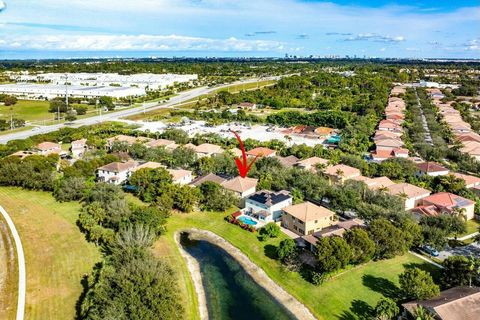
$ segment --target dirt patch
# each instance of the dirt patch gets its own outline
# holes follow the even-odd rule
[[[222,248],[231,255],[256,282],[261,286],[273,297],[288,310],[299,320],[309,320],[315,318],[308,308],[292,296],[276,283],[259,267],[250,260],[243,252],[221,237],[209,231],[193,228],[177,231],[174,236],[182,255],[186,261],[195,286],[199,302],[201,319],[208,319],[208,315],[206,302],[206,298],[202,282],[200,270],[199,266],[196,260],[181,247],[180,242],[180,232],[186,232],[190,234],[190,238],[198,240],[205,240]]]

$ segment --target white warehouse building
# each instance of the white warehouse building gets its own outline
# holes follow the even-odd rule
[[[117,73],[49,73],[27,74],[23,73],[10,74],[10,78],[17,82],[46,82],[53,84],[63,85],[67,82],[72,85],[87,86],[108,86],[133,87],[155,90],[164,89],[177,83],[187,83],[198,79],[198,75],[194,74],[154,74],[146,73],[126,75],[121,75]]]
[[[65,97],[66,85],[46,84],[16,83],[18,84],[8,84],[0,85],[0,94],[4,94],[13,95],[19,98],[26,99],[51,99],[57,97]],[[92,98],[104,96],[115,98],[121,98],[135,96],[142,96],[146,94],[145,89],[137,87],[124,87],[102,86],[90,86],[68,85],[68,96],[82,98]]]

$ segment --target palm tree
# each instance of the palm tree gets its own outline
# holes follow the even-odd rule
[[[419,305],[414,311],[413,314],[416,320],[435,320],[435,318],[430,311],[423,307],[424,306]]]

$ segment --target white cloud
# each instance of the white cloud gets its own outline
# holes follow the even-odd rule
[[[480,39],[474,39],[469,41],[468,41],[465,46],[465,49],[471,51],[480,51]]]
[[[355,36],[343,39],[346,41],[365,41],[386,42],[398,42],[405,41],[405,38],[402,36],[394,36],[394,37],[386,35],[382,35],[374,33],[360,33]]]
[[[283,50],[283,43],[275,41],[261,40],[242,40],[232,37],[225,39],[217,39],[198,37],[194,37],[175,35],[69,35],[59,34],[57,35],[44,35],[22,36],[4,40],[1,45],[4,49],[13,48],[45,50],[88,51],[235,51],[239,52],[272,51]]]

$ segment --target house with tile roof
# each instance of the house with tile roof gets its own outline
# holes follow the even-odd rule
[[[222,184],[224,182],[228,180],[226,179],[213,173],[209,173],[209,174],[197,177],[190,183],[190,185],[195,186],[199,186],[203,183],[208,182],[213,182],[218,184]]]
[[[280,163],[283,167],[290,168],[297,164],[297,163],[299,160],[296,156],[292,155],[286,157],[276,156],[276,158]]]
[[[457,211],[461,213],[465,218],[466,220],[470,220],[474,218],[474,212],[475,202],[473,201],[454,194],[446,192],[440,192],[429,196],[422,199],[422,205],[417,207],[412,210],[413,213],[419,215],[429,215],[438,216],[442,214],[451,214]]]
[[[87,140],[86,138],[82,138],[84,139],[75,140],[71,142],[70,152],[71,152],[73,158],[78,158],[82,156],[86,152],[87,148]]]
[[[405,311],[404,313],[405,319],[409,315],[413,316],[417,308],[420,306],[429,311],[433,315],[433,319],[440,320],[478,320],[478,316],[480,311],[480,288],[476,287],[454,287],[440,292],[439,296],[426,300],[417,300],[401,304]]]
[[[446,168],[439,164],[435,162],[428,161],[426,162],[416,164],[417,170],[416,176],[421,176],[426,175],[431,176],[435,176],[448,175],[450,170]]]
[[[62,153],[61,145],[57,143],[51,142],[46,141],[38,144],[34,147],[35,152],[38,154],[46,156],[52,154],[58,154]]]
[[[160,163],[156,162],[148,161],[149,162],[145,162],[131,169],[132,172],[139,171],[137,170],[144,169],[151,169],[162,168],[166,168],[166,166],[165,166]]]
[[[106,165],[100,167],[96,169],[97,180],[100,181],[109,183],[119,185],[126,181],[130,177],[132,173],[134,168],[138,167],[138,162],[134,161],[130,161],[126,162],[113,162]]]
[[[303,160],[300,160],[294,165],[301,169],[313,171],[317,172],[316,171],[317,165],[321,165],[321,166],[325,167],[329,165],[329,161],[325,159],[318,157],[314,156]]]
[[[404,144],[400,138],[395,138],[397,139],[383,139],[375,141],[377,151],[378,150],[386,150],[391,151],[392,149],[399,148],[403,147]]]
[[[361,173],[359,169],[345,165],[341,164],[336,165],[328,167],[323,170],[323,172],[329,179],[331,183],[344,183],[346,180],[361,176]]]
[[[266,190],[262,190],[254,193],[245,199],[245,208],[241,211],[246,215],[252,217],[260,221],[265,223],[279,221],[282,215],[282,209],[291,205],[292,205],[293,198],[288,191],[283,190],[278,192],[274,192]]]
[[[262,147],[259,147],[255,148],[246,152],[247,156],[252,157],[272,157],[276,156],[276,151],[268,148]]]
[[[111,149],[114,143],[118,142],[125,143],[129,146],[133,145],[135,143],[145,143],[151,140],[153,140],[152,139],[145,137],[136,137],[125,135],[117,135],[115,136],[107,139],[107,149]]]
[[[224,150],[223,148],[217,145],[208,143],[204,143],[194,147],[193,149],[197,156],[199,158],[203,157],[216,155],[221,154],[225,151]]]
[[[336,236],[339,237],[343,237],[346,231],[350,230],[353,228],[365,228],[366,226],[364,221],[358,218],[348,219],[350,220],[339,221],[333,224],[311,234],[302,236],[301,241],[297,241],[301,247],[305,247],[312,252],[315,253],[317,243],[320,238]]]
[[[176,184],[185,185],[186,185],[191,183],[193,179],[193,175],[192,171],[188,170],[178,169],[168,169],[167,171],[169,172],[172,177],[172,182]]]
[[[234,178],[226,181],[221,184],[224,188],[233,192],[240,198],[244,198],[256,192],[256,188],[258,181],[258,179],[247,177],[243,178],[239,176]]]
[[[311,235],[314,233],[334,224],[337,222],[334,212],[324,207],[316,205],[308,201],[298,204],[289,206],[284,208],[281,220],[282,220],[281,225],[285,228],[300,236]]]
[[[480,142],[472,141],[465,141],[467,142],[463,142],[463,146],[459,149],[461,151],[460,152],[468,154],[477,160],[480,161]]]
[[[454,172],[452,175],[459,179],[463,180],[465,183],[465,187],[468,189],[480,186],[480,178],[476,176],[459,173]]]
[[[164,139],[155,139],[157,140],[152,140],[145,143],[145,146],[149,148],[154,148],[163,147],[168,150],[173,150],[177,148],[178,146],[175,142],[175,141]]]
[[[387,187],[385,191],[390,195],[400,197],[404,203],[405,210],[410,210],[422,203],[422,199],[429,196],[431,193],[431,191],[413,185],[408,183],[397,183],[399,184],[394,184]]]

